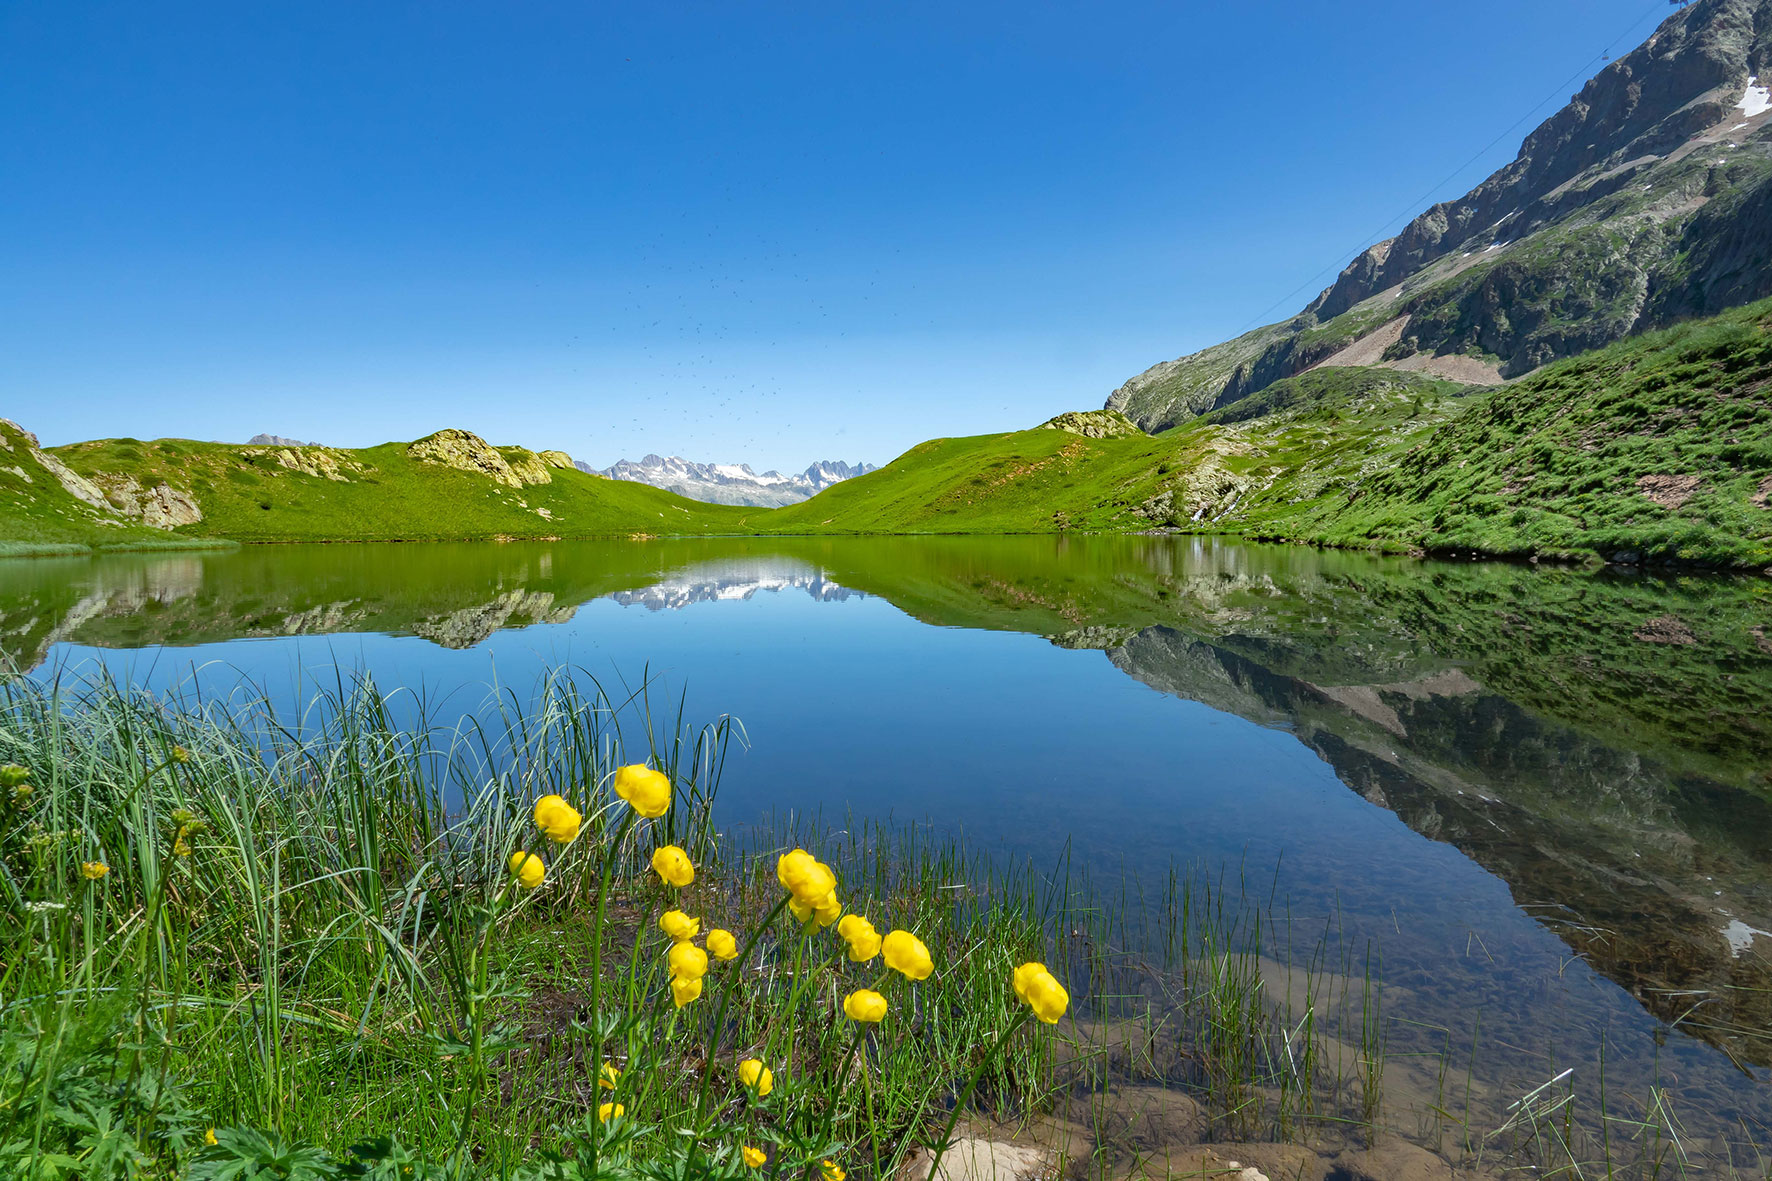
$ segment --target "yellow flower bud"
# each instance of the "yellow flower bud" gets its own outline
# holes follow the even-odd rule
[[[24,783],[30,777],[31,773],[29,769],[20,765],[10,764],[0,765],[0,787],[12,788]]]
[[[605,1102],[598,1107],[598,1117],[600,1122],[606,1123],[625,1114],[625,1108],[621,1103]]]
[[[188,763],[191,757],[190,753],[187,749],[180,745],[174,745],[171,750],[171,757],[172,761],[181,765]]]
[[[672,977],[670,985],[675,1006],[681,1008],[697,999],[702,994],[703,982],[701,978]]]
[[[551,794],[537,800],[533,812],[534,821],[538,829],[551,840],[560,844],[570,844],[579,834],[582,822],[582,815],[559,795]]]
[[[706,938],[707,951],[715,958],[724,961],[730,961],[738,956],[739,950],[734,934],[723,929],[716,928],[709,931]]]
[[[1031,962],[1018,967],[1015,971],[1012,983],[1017,995],[1028,1004],[1037,1018],[1046,1024],[1055,1024],[1066,1012],[1069,1000],[1068,993],[1042,963]]]
[[[758,1059],[745,1059],[738,1065],[738,1075],[742,1084],[756,1094],[759,1098],[768,1096],[773,1087],[773,1073]]]
[[[856,963],[865,963],[881,952],[882,938],[869,920],[857,914],[851,914],[843,917],[837,925],[838,934],[849,944],[849,958]]]
[[[599,1073],[599,1086],[605,1089],[615,1089],[620,1075],[619,1069],[612,1063],[604,1062],[601,1067]]]
[[[651,866],[667,884],[680,888],[689,886],[694,880],[695,870],[686,852],[678,846],[668,845],[655,850],[651,859]]]
[[[218,1143],[214,1127],[209,1127],[204,1134],[204,1143],[208,1146],[214,1146]]]
[[[746,1166],[753,1169],[761,1168],[767,1162],[767,1155],[763,1150],[749,1145],[743,1145],[741,1149],[741,1157]]]
[[[844,1012],[852,1020],[864,1023],[879,1023],[887,1013],[887,1001],[881,994],[867,989],[860,989],[848,994],[843,1001]]]
[[[669,809],[672,793],[671,781],[663,773],[643,765],[638,764],[620,767],[615,774],[614,786],[617,795],[628,802],[635,812],[644,817],[654,818],[662,815]]]
[[[803,907],[814,908],[836,889],[836,880],[833,872],[803,849],[796,849],[778,858],[778,880]]]
[[[691,942],[674,942],[667,956],[670,975],[675,978],[694,979],[698,980],[705,975],[708,967],[708,957],[706,953]]]
[[[546,868],[545,863],[536,855],[522,851],[518,851],[512,855],[507,864],[508,870],[525,889],[534,889],[540,886],[545,878]]]
[[[81,863],[80,870],[83,877],[90,881],[96,881],[106,876],[110,871],[110,866],[100,861],[89,861]]]
[[[827,1158],[822,1161],[820,1167],[824,1181],[845,1181],[846,1175],[845,1171],[831,1160]]]
[[[882,940],[882,950],[886,964],[913,981],[927,978],[933,971],[933,963],[927,947],[913,934],[902,930],[894,930]]]
[[[680,943],[690,940],[699,932],[699,921],[680,910],[670,910],[662,914],[658,922],[661,929],[674,941]]]

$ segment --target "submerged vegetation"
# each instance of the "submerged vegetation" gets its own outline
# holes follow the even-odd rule
[[[557,674],[525,710],[500,697],[476,722],[444,732],[412,701],[359,680],[282,719],[263,701],[167,701],[105,682],[10,681],[0,693],[4,926],[0,928],[0,1168],[17,1177],[806,1177],[932,1176],[941,1155],[1013,1138],[1074,1177],[1180,1172],[1233,1150],[1278,1177],[1311,1175],[1303,1162],[1329,1156],[1354,1175],[1396,1133],[1469,1166],[1504,1159],[1572,1173],[1593,1160],[1650,1175],[1689,1160],[1671,1096],[1563,1090],[1521,1109],[1423,1035],[1386,1017],[1379,949],[1304,926],[1237,884],[1175,872],[1149,889],[1066,864],[1047,875],[972,856],[913,827],[784,825],[720,833],[712,811],[735,722],[658,725],[644,692],[617,699]]]

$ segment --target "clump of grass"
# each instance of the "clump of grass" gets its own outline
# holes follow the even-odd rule
[[[924,980],[857,959],[816,919],[794,921],[776,874],[780,842],[719,840],[711,811],[734,723],[658,725],[645,690],[619,697],[554,676],[525,710],[502,698],[475,726],[442,732],[365,680],[347,682],[289,722],[260,702],[167,702],[104,680],[0,685],[0,763],[6,763],[0,973],[0,1165],[41,1177],[162,1175],[619,1176],[664,1169],[691,1175],[749,1175],[744,1146],[765,1152],[771,1176],[834,1176],[845,1167],[883,1176],[921,1145],[939,1150],[950,1114],[968,1100],[1017,1103],[1037,1089],[1046,1054],[1009,982],[1016,963],[1039,958],[1044,934],[1030,901],[966,891],[958,850],[856,829],[832,846],[842,905],[888,931],[914,932],[937,969]],[[690,941],[705,978],[667,959],[666,909],[733,932],[741,951],[727,963]],[[643,768],[667,806],[654,818],[610,792],[619,767]],[[692,883],[668,885],[650,863],[667,846],[695,865]],[[850,1020],[843,998],[865,988],[885,997],[886,1020]],[[737,1064],[753,1057],[773,1071],[770,1093],[742,1084]],[[706,993],[672,987],[694,976]]]

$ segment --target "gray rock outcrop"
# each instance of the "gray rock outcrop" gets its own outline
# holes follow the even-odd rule
[[[535,453],[522,448],[496,449],[476,434],[455,428],[447,428],[408,445],[408,455],[421,462],[436,464],[486,476],[512,488],[551,483],[552,477],[548,467]]]
[[[1039,429],[1059,430],[1085,437],[1101,439],[1139,435],[1143,433],[1133,421],[1118,411],[1107,409],[1096,411],[1076,411],[1060,414],[1042,424]]]

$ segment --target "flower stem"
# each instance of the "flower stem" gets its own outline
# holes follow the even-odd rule
[[[714,1022],[709,1035],[708,1051],[705,1059],[703,1082],[697,1108],[696,1127],[700,1128],[705,1117],[716,1062],[728,1004],[737,979],[762,933],[770,927],[790,900],[789,895],[783,897],[761,922],[754,928],[738,957],[733,962],[733,971],[727,974],[723,980]]]
[[[932,1157],[926,1181],[934,1181],[940,1161],[950,1145],[950,1137],[960,1114],[970,1099],[984,1071],[999,1053],[1008,1040],[1031,1016],[1031,1011],[1024,1010],[1008,1025],[982,1060],[956,1102],[941,1136],[932,1147]]]
[[[629,808],[614,837],[603,851],[601,876],[597,896],[595,920],[591,945],[591,996],[590,1000],[592,1035],[598,1069],[604,1060],[604,1035],[601,1017],[601,955],[605,932],[606,904],[616,856],[638,813]],[[590,1139],[590,1176],[597,1176],[597,1156],[602,1136],[599,1128],[599,1135]]]

